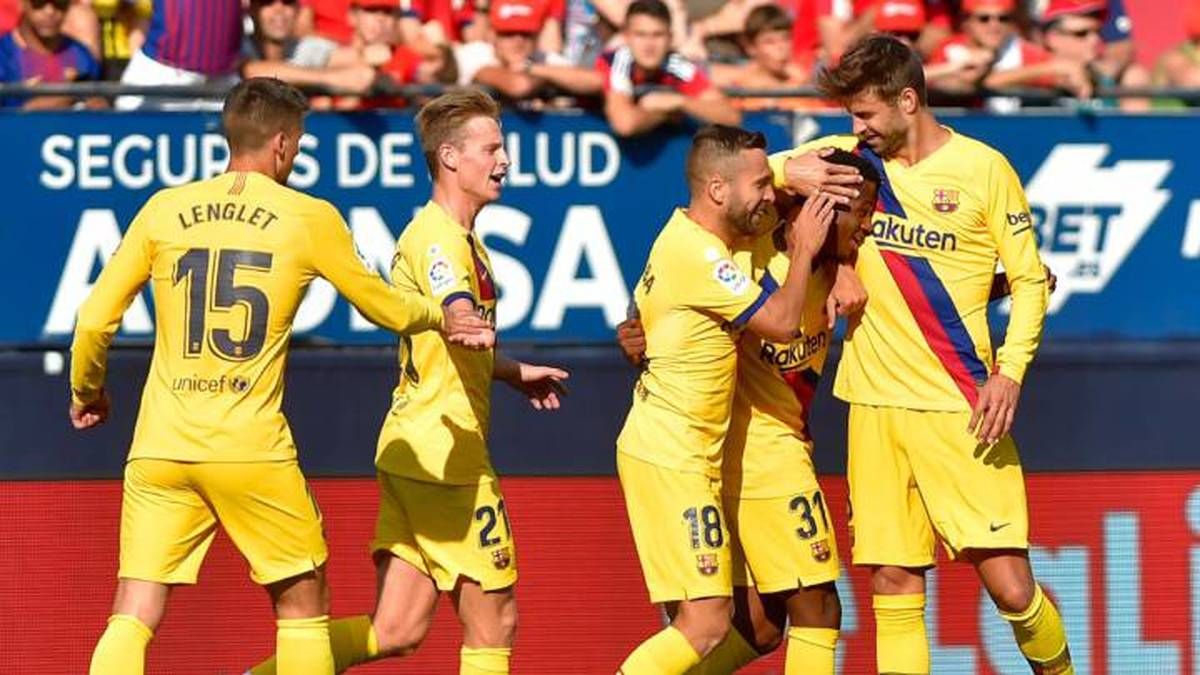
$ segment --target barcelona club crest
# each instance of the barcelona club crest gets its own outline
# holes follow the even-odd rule
[[[710,576],[714,574],[718,571],[718,556],[713,552],[708,554],[699,554],[696,556],[697,562],[697,567],[701,574],[706,576]]]
[[[933,196],[932,205],[935,210],[940,213],[951,213],[957,211],[959,204],[959,194],[957,190],[941,189],[936,189]]]
[[[511,563],[511,555],[508,547],[495,550],[491,553],[492,561],[496,569],[501,570],[508,568]]]
[[[826,539],[811,543],[811,547],[812,555],[817,562],[824,562],[830,559],[831,551]]]

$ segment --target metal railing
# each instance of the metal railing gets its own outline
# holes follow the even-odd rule
[[[81,99],[95,98],[112,99],[121,96],[140,96],[149,98],[219,100],[229,91],[231,85],[140,86],[102,81],[98,82],[54,83],[31,85],[19,83],[0,83],[0,97],[69,97]],[[1091,99],[1077,99],[1064,92],[1043,89],[1023,88],[969,92],[945,92],[931,91],[931,95],[957,101],[996,96],[1015,98],[1026,104],[1035,106],[1086,107],[1094,100],[1140,98],[1178,101],[1190,105],[1200,105],[1200,88],[1158,87],[1107,87],[1097,89]],[[398,85],[380,81],[365,93],[321,87],[300,87],[305,93],[313,96],[332,95],[414,99],[435,96],[454,87],[443,85]],[[771,89],[751,89],[740,87],[730,87],[723,90],[728,96],[735,98],[822,99],[820,92],[815,87],[802,87]],[[661,87],[638,87],[639,94]]]

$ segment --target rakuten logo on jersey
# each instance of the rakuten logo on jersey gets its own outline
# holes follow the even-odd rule
[[[893,245],[898,248],[907,249],[921,249],[945,251],[957,251],[957,237],[952,233],[942,232],[918,223],[912,223],[895,218],[890,214],[885,217],[874,220],[872,224],[872,235],[880,246]]]
[[[1057,291],[1051,296],[1049,310],[1054,313],[1075,293],[1096,293],[1102,291],[1168,201],[1171,192],[1160,187],[1174,165],[1170,160],[1122,160],[1107,166],[1100,166],[1111,150],[1108,144],[1058,144],[1027,184],[1026,191],[1043,258],[1058,276]]]

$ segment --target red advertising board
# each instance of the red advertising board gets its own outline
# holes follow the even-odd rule
[[[1035,572],[1063,610],[1079,674],[1194,673],[1200,628],[1200,473],[1033,474],[1028,480],[1033,522]],[[519,548],[521,626],[513,664],[514,673],[613,673],[625,654],[660,625],[658,612],[647,603],[617,483],[613,478],[524,478],[506,479],[503,483]],[[0,672],[84,673],[91,649],[104,624],[114,585],[120,486],[116,481],[0,482]],[[211,550],[198,586],[178,589],[150,652],[148,673],[239,673],[273,648],[273,624],[266,595],[249,581],[246,565],[222,535]],[[1027,674],[1005,623],[1000,621],[966,565],[945,565],[930,579],[930,629],[935,673]],[[326,479],[314,481],[331,545],[330,575],[335,615],[370,611],[375,582],[365,547],[372,532],[376,501],[373,479]],[[865,575],[857,570],[842,579],[844,618],[840,658],[842,673],[872,673],[873,660],[871,603]],[[415,657],[361,668],[361,672],[456,673],[459,630],[446,602],[426,643]],[[838,476],[823,481],[839,525],[839,543],[845,555],[845,482]],[[782,653],[749,668],[753,673],[782,673]]]

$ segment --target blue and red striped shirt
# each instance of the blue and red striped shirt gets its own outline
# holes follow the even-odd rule
[[[101,74],[100,64],[82,44],[63,35],[55,51],[47,52],[29,46],[15,30],[0,36],[0,82],[55,83],[99,79]],[[0,106],[20,106],[26,100],[22,97],[6,97],[0,102]]]
[[[243,29],[241,0],[154,0],[150,25],[142,51],[155,61],[181,69],[210,76],[221,76],[234,73],[239,62]]]

